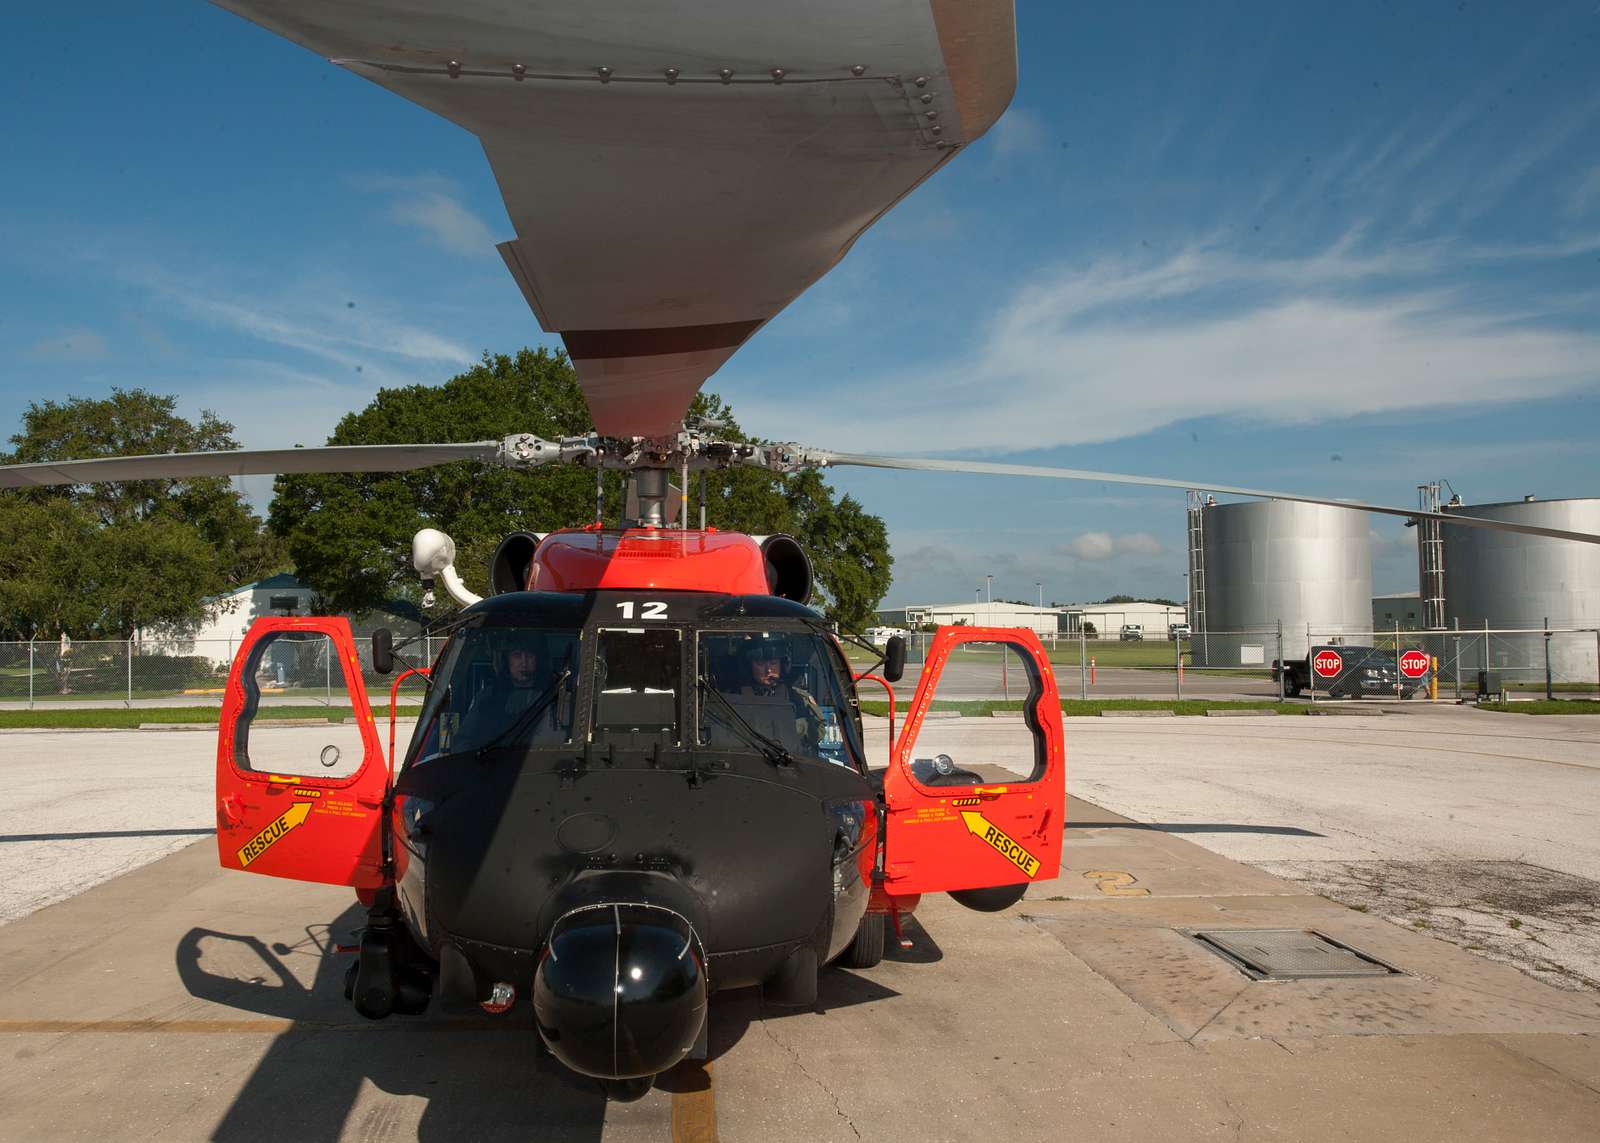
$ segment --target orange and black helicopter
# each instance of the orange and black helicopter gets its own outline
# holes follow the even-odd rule
[[[245,474],[396,471],[466,461],[523,468],[563,464],[628,474],[628,506],[619,525],[508,535],[491,560],[488,599],[465,589],[447,536],[428,529],[414,538],[414,566],[463,606],[434,630],[449,637],[425,673],[428,693],[404,755],[385,754],[347,621],[332,617],[259,619],[239,649],[225,693],[216,758],[218,853],[225,868],[353,887],[368,910],[346,991],[365,1017],[418,1014],[438,998],[507,1013],[529,998],[539,1037],[559,1059],[626,1099],[645,1093],[654,1076],[705,1047],[710,992],[759,985],[775,1003],[810,1004],[828,962],[871,966],[924,893],[945,892],[975,910],[1005,909],[1061,868],[1065,751],[1059,699],[1047,659],[1032,631],[959,627],[938,632],[885,770],[869,767],[854,675],[835,635],[810,607],[811,565],[796,541],[695,528],[671,478],[746,464],[777,473],[849,465],[1123,483],[1290,500],[1594,544],[1599,535],[1197,481],[985,462],[846,454],[801,445],[733,443],[683,419],[698,387],[769,319],[839,260],[868,226],[998,119],[1016,84],[1012,0],[532,0],[374,5],[356,0],[221,0],[221,4],[448,118],[481,138],[518,235],[499,250],[543,328],[562,335],[595,421],[593,433],[552,441],[521,433],[498,441],[254,450],[63,461],[0,467],[0,488]],[[357,714],[351,740],[299,758],[254,729],[264,684],[283,655],[309,638],[326,640]],[[926,717],[951,656],[977,643],[1011,657],[1026,687],[1023,716],[1006,758]],[[405,651],[377,632],[371,658],[384,674]],[[905,645],[891,641],[878,680],[898,681]]]

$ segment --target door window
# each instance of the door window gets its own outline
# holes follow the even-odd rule
[[[357,722],[344,670],[333,639],[323,631],[284,630],[267,633],[254,646],[239,678],[244,690],[244,705],[235,729],[234,760],[239,769],[256,773],[342,779],[356,773],[363,765],[365,748],[362,730]]]
[[[968,641],[954,646],[939,675],[933,697],[915,731],[907,764],[913,780],[930,789],[1037,782],[1045,774],[1047,741],[1036,712],[1044,685],[1035,660],[1014,643]],[[960,717],[964,714],[982,713],[981,702],[1021,699],[1021,710],[1002,709],[993,717]]]

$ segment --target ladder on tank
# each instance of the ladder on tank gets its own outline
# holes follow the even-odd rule
[[[1419,518],[1416,522],[1419,566],[1419,590],[1423,629],[1438,630],[1445,628],[1444,560],[1441,522],[1436,519]],[[1439,481],[1418,484],[1419,508],[1424,512],[1439,513],[1441,509]]]
[[[1207,500],[1199,490],[1189,490],[1187,515],[1188,541],[1188,620],[1191,631],[1191,639],[1207,631],[1206,612],[1204,529],[1203,512]]]

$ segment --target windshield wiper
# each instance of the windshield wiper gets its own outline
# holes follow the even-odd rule
[[[698,681],[699,690],[716,698],[733,718],[735,729],[742,729],[745,740],[758,749],[769,761],[779,764],[795,765],[796,759],[785,746],[764,734],[751,725],[730,701],[703,676]]]
[[[495,747],[508,737],[512,737],[533,720],[540,716],[552,703],[559,693],[562,686],[572,675],[571,667],[567,667],[557,676],[541,695],[498,734],[477,749],[476,756],[480,761]]]

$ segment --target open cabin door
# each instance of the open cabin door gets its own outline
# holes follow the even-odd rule
[[[216,778],[219,859],[222,867],[293,879],[375,889],[385,881],[380,821],[390,775],[362,681],[357,653],[347,619],[336,617],[274,617],[255,620],[233,662],[220,716]],[[290,705],[310,717],[329,713],[328,702],[351,710],[343,724],[295,725],[262,716],[266,707]]]
[[[905,725],[895,743],[884,787],[887,807],[883,889],[893,896],[1022,885],[1056,877],[1060,870],[1064,805],[1064,740],[1058,691],[1042,645],[1030,629],[943,627],[935,635]],[[934,708],[936,700],[1000,698],[1022,699],[1021,717],[973,719],[943,718]]]

